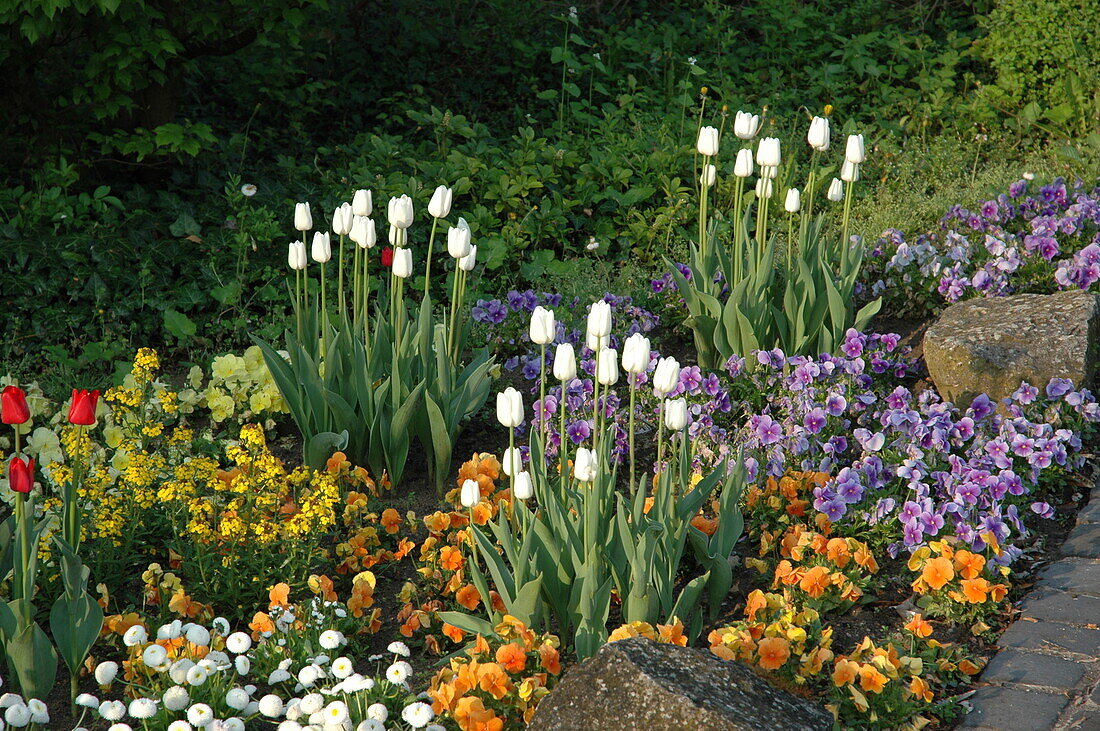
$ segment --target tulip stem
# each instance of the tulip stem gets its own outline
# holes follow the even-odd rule
[[[429,289],[431,262],[436,232],[439,219],[433,216],[433,219],[427,251],[425,267],[424,300],[428,298]]]
[[[371,349],[371,339],[370,334],[371,320],[371,316],[369,304],[370,300],[370,274],[369,270],[370,256],[369,250],[363,252],[362,273],[361,285],[362,289],[361,301],[360,306],[362,310],[362,325],[364,342],[369,361]]]
[[[734,232],[733,281],[727,284],[732,288],[740,281],[743,275],[743,244],[742,240],[744,213],[743,207],[744,183],[744,178],[738,177],[736,188],[734,208]]]
[[[593,452],[598,451],[599,423],[598,417],[599,411],[599,369],[600,355],[602,351],[602,347],[598,347],[595,356],[595,365],[593,379],[593,428],[592,438]]]
[[[344,234],[340,234],[338,245],[339,249],[338,270],[338,302],[341,314],[346,315],[346,305],[344,287],[344,248]]]
[[[546,382],[546,345],[544,342],[540,347],[540,430],[545,438],[547,430]]]
[[[508,467],[509,479],[509,487],[511,498],[513,505],[513,516],[514,514],[514,507],[516,499],[514,489],[514,484],[515,474],[517,470],[517,462],[521,462],[515,456],[515,427],[509,427],[509,448],[508,457],[509,463]]]
[[[853,182],[848,182],[845,186],[845,196],[843,218],[843,232],[841,242],[840,254],[843,255],[849,245],[849,221],[851,206],[851,201]]]
[[[636,389],[635,374],[628,374],[630,403],[629,420],[629,439],[630,461],[630,491],[632,496],[636,493],[635,472],[635,415]]]
[[[706,232],[707,208],[709,187],[707,179],[711,156],[703,156],[703,171],[700,178],[701,192],[700,196],[701,202],[699,216],[699,240],[698,238],[699,250],[700,264],[705,263],[707,251]]]
[[[663,473],[663,454],[664,450],[663,437],[664,415],[665,405],[665,400],[663,397],[659,403],[658,418],[657,458],[657,475]]]
[[[787,249],[786,253],[787,257],[786,265],[788,276],[789,277],[792,271],[792,250],[794,249],[793,230],[793,223],[794,215],[792,212],[788,217],[788,226]]]
[[[561,466],[560,470],[561,486],[561,495],[564,496],[565,491],[567,468],[567,456],[568,448],[566,428],[566,382],[563,380],[561,384],[561,395],[559,403],[560,411],[560,454]]]
[[[329,332],[327,303],[326,286],[326,262],[321,262],[321,316],[322,338],[322,348],[323,346],[322,358],[327,357]]]

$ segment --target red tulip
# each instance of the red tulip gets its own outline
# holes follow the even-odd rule
[[[26,423],[31,418],[25,392],[16,386],[6,386],[0,395],[0,419],[4,424],[15,425]]]
[[[96,390],[92,391],[72,389],[72,399],[68,419],[71,424],[80,425],[93,425],[96,420],[95,415],[96,405],[100,392]]]
[[[392,247],[383,247],[381,254],[381,262],[384,267],[392,267],[394,255]]]
[[[12,490],[21,493],[29,493],[33,487],[34,481],[34,460],[30,458],[25,459],[18,457],[13,457],[9,464],[9,483]]]

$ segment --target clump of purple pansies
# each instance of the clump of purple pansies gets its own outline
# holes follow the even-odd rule
[[[918,301],[933,309],[938,303],[949,303],[978,296],[999,296],[1019,292],[1050,292],[1060,289],[1092,289],[1100,280],[1100,188],[1088,189],[1078,180],[1071,190],[1061,177],[1031,193],[1033,182],[1024,178],[1010,185],[1008,191],[980,204],[976,211],[953,205],[942,219],[939,230],[907,241],[902,231],[888,229],[873,246],[864,267],[864,278],[873,283],[866,290],[872,297],[882,295],[901,308]]]

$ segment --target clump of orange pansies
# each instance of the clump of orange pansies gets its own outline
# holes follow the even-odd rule
[[[745,611],[746,619],[714,630],[709,634],[710,650],[720,658],[744,662],[774,678],[795,686],[805,686],[812,678],[816,677],[833,657],[832,647],[832,629],[824,627],[819,612],[811,608],[799,606],[790,594],[765,593],[757,589],[748,596]]]
[[[684,632],[684,626],[675,616],[669,624],[659,624],[655,627],[647,622],[637,621],[622,625],[610,633],[608,642],[612,642],[633,637],[644,637],[656,642],[687,646],[687,637]]]
[[[905,631],[878,645],[866,636],[851,654],[836,657],[832,665],[829,707],[840,726],[880,729],[919,729],[929,724],[931,714],[945,720],[957,708],[951,704],[935,704],[936,696],[946,688],[970,682],[969,678],[980,671],[982,665],[966,655],[962,647],[938,642],[931,638],[932,626],[917,613],[905,624]]]
[[[507,615],[494,629],[496,637],[486,638],[478,634],[464,656],[457,656],[433,678],[428,692],[436,715],[450,718],[464,731],[486,730],[497,731],[507,728],[521,727],[530,721],[540,700],[550,692],[561,672],[558,638],[550,634],[538,635],[513,616]]]
[[[912,584],[913,590],[921,596],[917,604],[928,616],[943,617],[959,622],[974,622],[973,632],[979,634],[989,629],[981,620],[999,611],[1009,589],[1008,583],[991,581],[987,576],[992,568],[983,555],[964,549],[956,549],[954,538],[946,538],[921,547],[912,554],[907,563],[909,570],[918,573]],[[1001,567],[1002,578],[1008,574],[1008,568]]]
[[[801,472],[789,471],[778,479],[769,476],[762,487],[755,484],[748,489],[745,505],[745,522],[750,541],[758,541],[758,553],[761,558],[773,555],[778,541],[792,525],[805,523],[808,515],[813,515],[816,529],[825,535],[829,534],[831,526],[826,516],[812,509],[813,489],[824,485],[830,478],[829,473],[809,471]]]
[[[339,560],[335,570],[341,574],[352,574],[372,568],[381,563],[401,560],[412,552],[416,545],[404,532],[408,529],[413,529],[417,524],[417,517],[411,510],[403,516],[394,508],[387,508],[380,511],[372,508],[369,494],[351,490],[345,497],[341,522],[349,532],[347,539],[336,546],[336,555]]]
[[[845,612],[862,599],[871,582],[871,576],[878,571],[878,563],[867,545],[853,538],[827,537],[823,534],[805,529],[804,524],[790,527],[780,541],[780,555],[784,557],[775,568],[772,589],[786,587],[797,596],[803,605],[821,611],[837,610]]]

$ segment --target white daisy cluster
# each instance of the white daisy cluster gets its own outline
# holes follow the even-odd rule
[[[257,643],[248,632],[231,632],[228,621],[218,617],[209,627],[177,620],[159,627],[153,638],[143,625],[134,625],[122,637],[140,680],[130,687],[140,693],[128,700],[101,699],[82,693],[76,704],[111,725],[108,731],[131,731],[135,728],[168,731],[237,731],[258,726],[274,727],[281,731],[368,731],[390,729],[423,729],[441,731],[443,727],[433,723],[432,706],[410,693],[409,680],[413,673],[408,646],[398,641],[388,646],[390,664],[376,678],[356,672],[354,660],[343,653],[348,640],[342,631],[318,623],[334,617],[332,603],[316,601],[298,610],[305,616],[300,624],[292,609],[272,609],[275,632],[262,633]],[[119,678],[120,665],[106,660],[95,667],[94,676],[102,691],[110,692],[113,686],[130,684]],[[22,712],[12,712],[21,721]]]
[[[9,728],[24,728],[33,724],[39,727],[48,727],[50,720],[49,712],[45,703],[37,698],[25,699],[20,695],[8,692],[0,696],[0,729]]]

